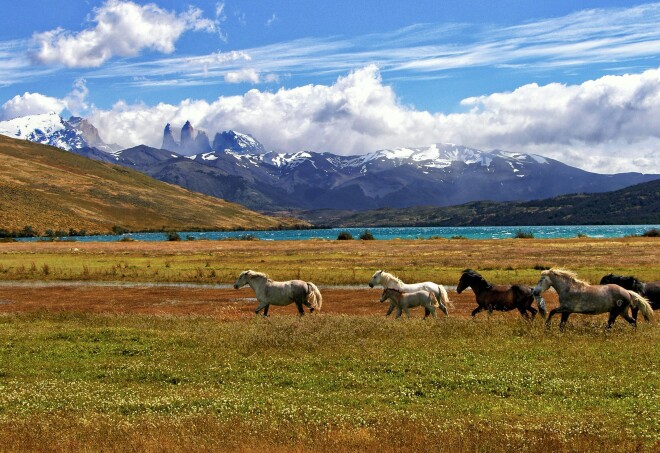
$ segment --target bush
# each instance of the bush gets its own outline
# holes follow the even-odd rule
[[[180,241],[181,239],[180,235],[177,232],[173,231],[167,233],[167,241]]]
[[[652,229],[646,231],[641,235],[644,237],[660,237],[660,230],[656,228],[652,228]]]
[[[338,236],[337,239],[338,240],[353,240],[353,237],[351,233],[347,231],[341,231]]]
[[[534,234],[530,231],[524,232],[526,231],[518,230],[515,235],[514,237],[518,239],[532,239],[534,238]]]
[[[359,235],[359,239],[362,240],[373,240],[375,239],[371,232],[368,229]]]

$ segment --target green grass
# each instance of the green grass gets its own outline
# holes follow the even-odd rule
[[[158,449],[181,450],[256,449],[343,450],[500,450],[605,450],[654,449],[660,441],[660,375],[660,333],[655,325],[643,324],[636,330],[622,324],[607,333],[600,323],[576,322],[563,333],[513,319],[443,320],[384,320],[380,317],[322,316],[257,318],[248,321],[218,322],[207,318],[38,313],[0,316],[0,431],[5,449],[97,450]]]
[[[366,284],[377,269],[384,269],[407,281],[433,281],[449,285],[456,284],[462,270],[469,267],[479,271],[486,279],[495,283],[517,283],[536,284],[542,269],[557,266],[573,270],[583,279],[597,283],[603,275],[613,272],[623,275],[634,275],[642,281],[655,281],[660,274],[658,238],[630,238],[608,239],[585,238],[581,239],[548,239],[463,241],[440,239],[432,240],[360,241],[187,241],[152,243],[77,243],[69,244],[47,243],[16,243],[0,245],[0,280],[65,280],[224,283],[232,283],[242,270],[251,269],[265,272],[278,281],[298,278],[325,285]]]

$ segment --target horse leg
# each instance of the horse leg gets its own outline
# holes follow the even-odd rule
[[[561,315],[561,319],[559,327],[560,330],[563,330],[565,325],[567,321],[569,316],[570,316],[570,312],[562,312]]]
[[[425,318],[430,314],[430,310],[428,308],[424,307],[425,312],[424,317]]]
[[[396,306],[396,303],[393,301],[392,300],[388,310],[386,314],[386,317],[389,317]]]
[[[267,304],[264,309],[263,316],[266,317],[268,316],[268,312],[270,305],[271,304]]]
[[[306,300],[304,300],[303,303],[305,306],[309,308],[310,313],[313,313],[314,311],[314,309],[310,302]]]
[[[525,308],[518,308],[519,311],[522,317],[529,321],[530,319],[530,318]]]
[[[531,305],[527,307],[527,311],[529,311],[531,312],[531,316],[532,320],[534,319],[537,313],[537,311],[538,310],[534,309]]]
[[[557,313],[557,308],[554,309],[549,312],[549,313],[545,323],[546,328],[550,326],[550,322],[555,313]]]
[[[402,313],[402,308],[403,307],[399,306],[397,308],[397,313],[395,317],[396,318],[397,318],[401,317]]]
[[[256,310],[255,309],[255,314],[257,314],[258,315],[260,311],[265,309],[266,310],[265,313],[267,313],[267,310],[270,304],[261,302],[260,303]]]
[[[295,303],[298,310],[300,316],[303,316],[304,314],[303,306],[302,302],[296,301]]]
[[[432,306],[430,306],[430,310],[433,317],[433,318],[437,318],[437,315],[436,308]]]
[[[628,322],[634,327],[637,327],[636,321],[637,320],[632,317],[628,315],[627,310],[624,310],[620,315]]]
[[[475,315],[483,310],[483,306],[480,305],[472,311],[471,316],[473,316],[474,317]]]
[[[636,308],[631,307],[632,320],[633,318],[635,321],[636,322],[637,317],[639,309],[638,307]]]

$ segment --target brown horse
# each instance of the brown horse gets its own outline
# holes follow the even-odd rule
[[[457,290],[459,294],[468,287],[472,288],[475,294],[478,307],[472,311],[472,317],[486,308],[491,314],[493,310],[502,311],[509,311],[514,309],[518,309],[521,315],[525,318],[529,319],[528,310],[531,314],[532,319],[538,311],[531,306],[534,301],[531,288],[524,285],[492,285],[485,280],[479,273],[471,269],[464,270],[458,283]],[[542,316],[545,316],[545,303],[541,297],[537,302]]]

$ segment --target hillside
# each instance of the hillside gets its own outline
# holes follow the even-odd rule
[[[63,150],[26,141],[0,136],[0,228],[9,231],[23,229],[27,224],[42,234],[46,229],[67,231],[71,228],[91,232],[109,232],[114,225],[133,231],[174,229],[178,230],[201,229],[264,229],[299,226],[305,223],[297,220],[271,217],[253,212],[242,206],[216,198],[189,191],[177,186],[161,182],[143,174],[120,166],[94,161]]]
[[[399,209],[387,208],[359,212],[335,210],[322,210],[299,212],[295,213],[317,226],[347,227],[352,226],[366,227],[389,226],[493,226],[619,224],[660,224],[660,178],[653,181],[606,193],[565,195],[542,200],[526,202],[473,202],[457,206],[443,207],[419,207]]]

